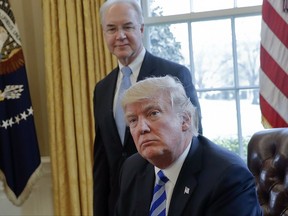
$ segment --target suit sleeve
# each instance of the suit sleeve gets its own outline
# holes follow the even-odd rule
[[[218,182],[214,186],[214,190],[211,197],[212,197],[208,206],[207,211],[205,215],[210,216],[221,216],[225,215],[242,216],[261,216],[262,214],[261,208],[257,199],[254,180],[252,174],[246,169],[242,166],[236,165],[232,165],[221,175],[222,177],[221,179],[212,181],[211,184],[214,182]]]
[[[105,216],[109,215],[108,210],[108,206],[109,200],[108,196],[109,192],[109,171],[108,164],[101,135],[100,130],[97,124],[96,97],[96,91],[94,91],[94,100],[93,98],[94,105],[94,109],[95,131],[95,135],[96,133],[94,144],[94,155],[93,178],[93,212],[95,216]]]

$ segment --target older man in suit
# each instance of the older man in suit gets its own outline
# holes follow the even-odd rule
[[[118,67],[111,71],[104,79],[97,83],[94,93],[94,107],[95,129],[96,136],[94,146],[94,193],[94,216],[106,216],[111,215],[114,210],[115,202],[118,196],[118,184],[119,171],[124,160],[128,157],[137,152],[129,130],[127,130],[123,119],[124,126],[121,127],[121,121],[116,121],[119,109],[115,106],[119,100],[118,97],[123,76],[120,71],[128,66],[132,73],[129,80],[132,85],[138,81],[150,76],[161,76],[166,74],[170,74],[179,78],[185,87],[187,94],[191,101],[197,108],[198,114],[199,132],[202,132],[200,107],[195,89],[192,81],[190,72],[186,67],[163,59],[155,56],[145,50],[143,46],[142,40],[144,28],[142,12],[140,7],[135,0],[109,0],[102,5],[100,10],[103,32],[106,43],[111,53],[117,57],[118,61]]]
[[[116,209],[116,216],[160,216],[189,216],[193,215],[200,216],[261,216],[262,212],[257,198],[254,179],[243,160],[233,153],[220,147],[203,136],[198,135],[195,108],[188,98],[180,81],[169,76],[148,78],[138,82],[125,93],[122,104],[124,108],[125,116],[137,149],[138,153],[132,156],[125,161],[122,168],[120,186],[120,194]]]

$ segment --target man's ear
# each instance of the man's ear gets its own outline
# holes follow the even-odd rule
[[[141,24],[140,30],[143,35],[144,33],[144,24]]]
[[[182,118],[182,130],[184,131],[188,131],[186,130],[190,129],[191,125],[191,116],[187,113],[183,113]]]

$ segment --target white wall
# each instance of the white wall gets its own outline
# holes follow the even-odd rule
[[[25,201],[23,205],[19,207],[12,204],[7,198],[3,188],[2,182],[0,182],[0,216],[13,216],[17,215],[41,216],[48,216],[53,215],[53,210],[52,189],[51,168],[50,161],[48,157],[42,157],[43,174],[37,182],[33,188],[29,198]]]

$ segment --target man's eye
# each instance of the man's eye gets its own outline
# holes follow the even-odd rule
[[[130,31],[134,30],[134,26],[125,26],[123,29],[126,31]]]
[[[116,32],[116,28],[110,28],[106,29],[106,32],[110,34],[111,33],[115,33]]]
[[[130,118],[132,119],[128,119],[128,124],[130,128],[132,128],[136,126],[137,122],[135,118]]]
[[[160,112],[155,110],[156,111],[153,111],[150,113],[150,117],[154,118],[157,117]]]

